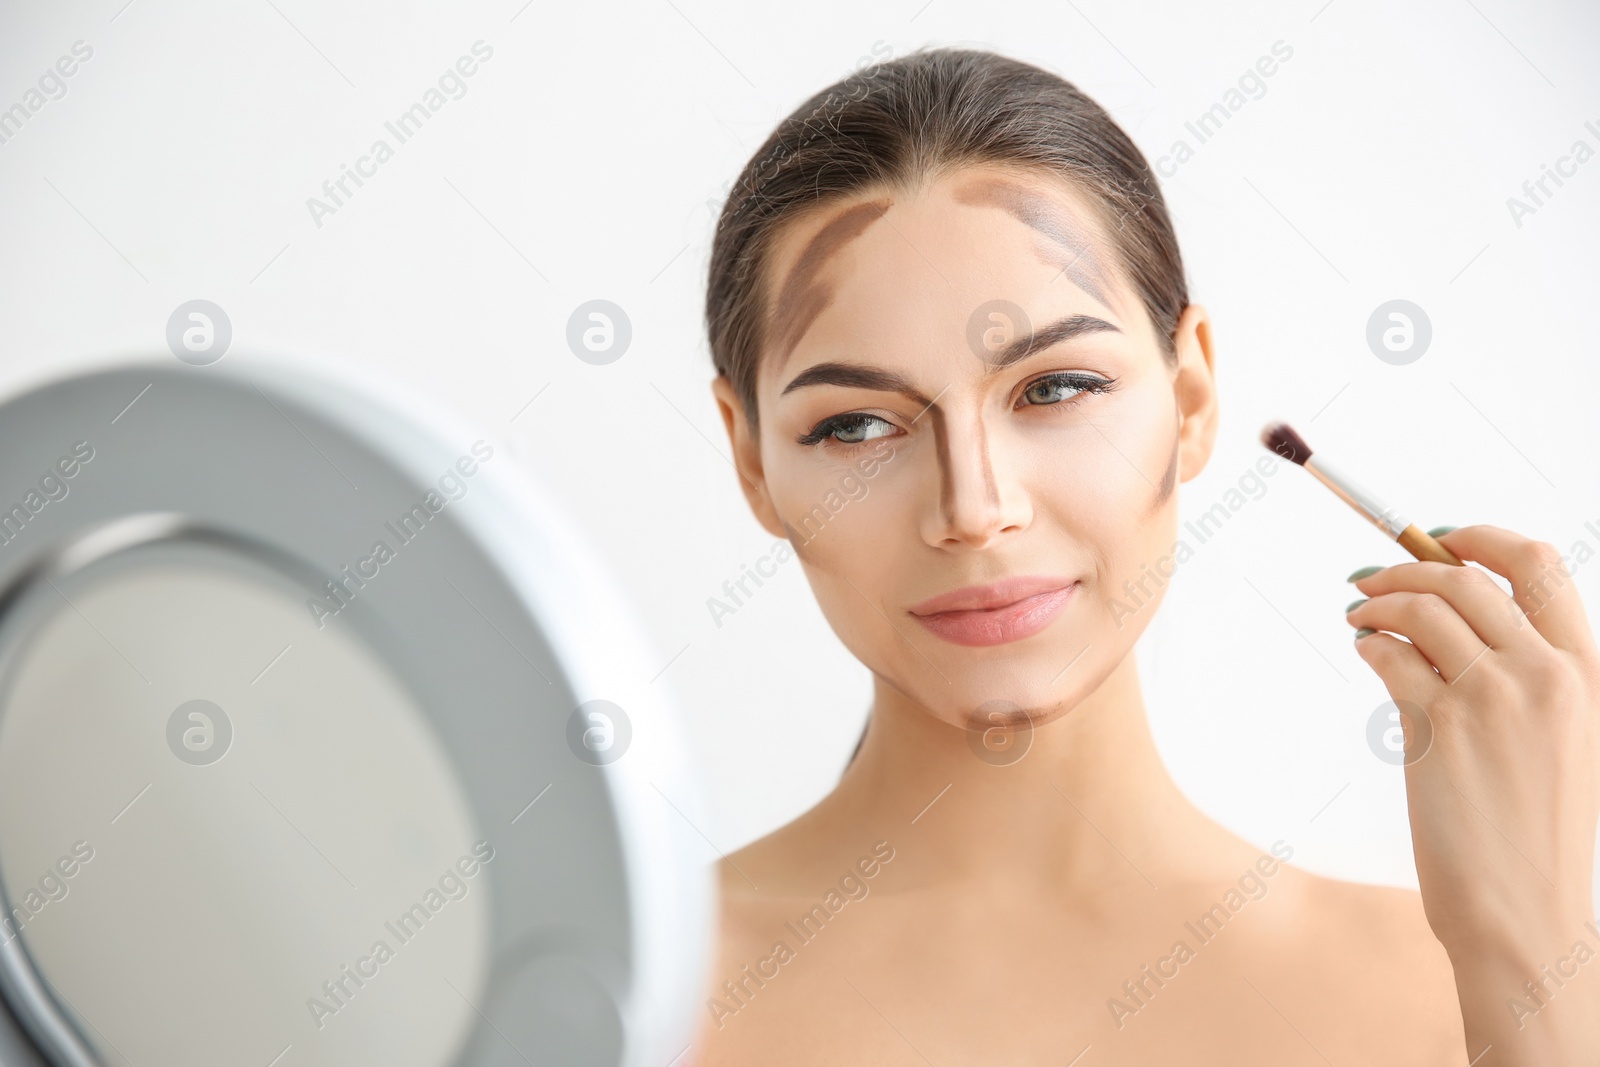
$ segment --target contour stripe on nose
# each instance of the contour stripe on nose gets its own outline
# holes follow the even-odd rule
[[[937,459],[940,467],[940,496],[941,512],[947,524],[955,524],[955,459],[950,444],[950,437],[943,412],[936,407],[929,409],[933,426]],[[986,443],[986,430],[980,418],[976,425],[976,448],[986,503],[997,510],[1000,504],[998,489]]]

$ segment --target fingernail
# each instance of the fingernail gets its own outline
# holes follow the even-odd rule
[[[1362,604],[1366,603],[1369,598],[1362,598],[1354,601],[1349,604],[1346,609],[1346,615],[1353,611]]]
[[[1438,537],[1458,529],[1457,526],[1446,525],[1435,527],[1427,531],[1428,535],[1432,537]]]
[[[1354,582],[1371,576],[1384,568],[1376,565],[1372,565],[1358,569],[1350,574],[1347,579],[1348,582]]]
[[[1369,628],[1361,628],[1355,631],[1354,639],[1357,640],[1377,632],[1373,629]]]

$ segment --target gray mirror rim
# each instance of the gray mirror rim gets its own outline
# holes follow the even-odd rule
[[[617,994],[624,1039],[623,1064],[654,1067],[677,1060],[692,1039],[713,936],[715,885],[710,869],[689,842],[702,818],[697,788],[674,708],[664,692],[641,681],[624,684],[636,741],[625,758],[594,769],[611,801],[613,845],[621,857],[627,904],[628,982]],[[447,468],[462,443],[481,436],[372,378],[287,357],[241,349],[221,363],[202,367],[175,365],[169,355],[142,355],[40,384],[0,400],[0,473],[13,473],[4,457],[21,452],[29,457],[14,467],[20,477],[40,448],[29,439],[45,425],[71,436],[73,426],[95,423],[113,428],[148,390],[172,388],[196,404],[205,396],[256,394],[295,424],[314,426],[321,439],[338,438],[358,446],[402,478],[424,487]],[[583,544],[571,522],[508,460],[479,470],[471,492],[452,513],[514,605],[524,611],[550,649],[563,681],[581,701],[616,696],[625,664],[649,677],[657,658],[618,583]],[[126,505],[121,508],[61,507],[30,544],[0,546],[0,589],[13,588],[87,534],[123,522],[169,522],[187,531],[249,527],[208,517]],[[17,1059],[21,1048],[6,1052],[6,1027],[0,1021],[0,1063],[77,1062],[48,1021],[48,1004],[30,1003],[16,967],[0,967],[9,1005],[34,1041],[52,1049],[51,1060]],[[304,544],[279,544],[281,531],[260,539],[266,549],[305,559]],[[322,552],[322,559],[338,558],[345,545]]]

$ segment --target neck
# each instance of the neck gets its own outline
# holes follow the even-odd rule
[[[1131,651],[1095,690],[1047,724],[1015,731],[1011,747],[989,748],[990,760],[975,752],[967,730],[942,721],[883,679],[878,677],[868,733],[829,803],[844,824],[872,827],[911,862],[923,883],[980,881],[1014,888],[1031,884],[1055,894],[1077,882],[1106,889],[1192,875],[1201,855],[1229,835],[1190,804],[1171,779],[1153,742],[1143,704],[1134,655]]]

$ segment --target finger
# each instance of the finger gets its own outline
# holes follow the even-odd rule
[[[1373,633],[1356,638],[1355,645],[1358,654],[1378,675],[1393,700],[1397,702],[1404,700],[1422,707],[1432,706],[1446,685],[1420,651],[1403,640],[1385,633]]]
[[[1474,561],[1505,577],[1510,582],[1515,600],[1536,629],[1551,645],[1575,653],[1594,655],[1594,638],[1576,587],[1559,550],[1547,542],[1537,541],[1498,526],[1482,524],[1457,529],[1438,538],[1460,559]]]
[[[1447,684],[1460,677],[1487,652],[1490,646],[1480,638],[1448,601],[1430,591],[1420,593],[1401,590],[1377,596],[1362,603],[1347,614],[1348,621],[1355,626],[1390,632],[1406,638]],[[1432,566],[1449,567],[1445,563]]]
[[[1488,572],[1476,566],[1456,566],[1438,562],[1418,561],[1392,565],[1354,583],[1369,598],[1400,591],[1431,594],[1447,602],[1478,639],[1471,652],[1476,655],[1479,644],[1508,649],[1533,644],[1543,645],[1546,641],[1529,623],[1521,607],[1498,586]],[[1376,629],[1393,629],[1368,622],[1354,622],[1360,626],[1371,626]]]

